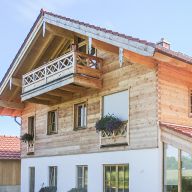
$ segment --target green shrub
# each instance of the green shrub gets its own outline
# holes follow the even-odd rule
[[[21,140],[25,142],[29,141],[33,141],[33,136],[31,134],[25,133],[25,134],[21,136]]]

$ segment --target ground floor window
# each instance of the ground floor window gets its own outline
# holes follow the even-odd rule
[[[164,145],[164,192],[191,192],[192,190],[192,155],[189,154],[183,151],[173,147],[171,145],[165,144]]]
[[[29,192],[35,192],[35,167],[30,167],[29,170]]]
[[[49,168],[49,186],[52,186],[57,187],[57,167],[56,166],[52,166],[50,167]]]
[[[192,155],[190,155],[187,153],[182,151],[181,153],[182,171],[181,173],[182,177],[182,192],[191,192],[192,190]]]
[[[104,168],[104,192],[129,192],[129,167],[126,163],[126,165],[105,165]]]
[[[88,166],[84,165],[80,166],[77,166],[77,188],[79,189],[83,189],[87,190],[88,178]]]

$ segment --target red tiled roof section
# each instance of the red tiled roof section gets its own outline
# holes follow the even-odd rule
[[[21,154],[20,145],[20,138],[16,137],[6,136],[0,136],[0,159],[20,159]]]
[[[192,127],[180,125],[166,123],[160,122],[160,126],[162,126],[173,131],[175,131],[175,132],[186,136],[192,138]]]

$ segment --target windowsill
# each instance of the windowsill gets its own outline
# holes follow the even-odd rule
[[[74,131],[84,130],[88,128],[86,127],[78,127],[74,128]]]
[[[53,132],[51,133],[47,133],[47,135],[54,135],[59,133],[57,132]]]

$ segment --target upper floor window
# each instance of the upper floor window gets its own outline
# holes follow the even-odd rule
[[[82,189],[82,188],[86,190],[87,190],[88,178],[88,166],[84,165],[80,166],[77,166],[77,187],[78,189]]]
[[[47,134],[53,134],[57,133],[57,110],[53,110],[55,111],[50,111],[48,112],[47,123]]]
[[[52,186],[57,187],[57,167],[55,166],[50,166],[49,169],[49,186]]]
[[[28,132],[31,136],[32,135],[33,138],[35,138],[35,117],[33,116],[29,117],[28,118]]]
[[[85,102],[78,104],[74,105],[74,126],[75,124],[74,128],[76,129],[81,128],[86,128],[87,124],[87,106],[86,102]]]
[[[191,118],[192,116],[192,89],[190,89],[189,92],[189,114]]]
[[[129,166],[127,165],[105,165],[104,168],[104,192],[129,192]]]
[[[103,99],[103,116],[110,114],[110,115],[114,115],[119,118],[123,121],[127,121],[128,120],[129,112],[129,94],[128,90],[124,91],[119,92],[104,96]]]

